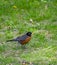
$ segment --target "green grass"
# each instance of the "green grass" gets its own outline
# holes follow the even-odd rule
[[[31,63],[34,65],[57,65],[57,1],[55,0],[50,1],[52,0],[26,0],[28,1],[24,0],[10,0],[12,1],[8,0],[1,0],[0,3],[0,65],[8,65],[6,64],[11,65],[11,64],[14,65],[22,65],[22,62],[25,61],[26,63],[26,65],[29,65]],[[26,48],[28,49],[22,49],[20,45],[21,44],[19,44],[16,42],[11,42],[7,43],[6,40],[14,38],[27,32],[28,31],[34,32],[33,33],[31,41],[26,45]]]

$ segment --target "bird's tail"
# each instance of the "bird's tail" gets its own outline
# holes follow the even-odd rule
[[[13,40],[7,40],[6,42],[14,41],[18,41],[15,39],[11,39]]]

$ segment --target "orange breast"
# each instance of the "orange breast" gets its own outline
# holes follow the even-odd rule
[[[32,37],[29,37],[27,38],[23,41],[21,41],[22,46],[23,45],[29,42],[31,38]]]

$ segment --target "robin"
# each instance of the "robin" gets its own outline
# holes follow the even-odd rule
[[[23,35],[11,40],[7,40],[7,42],[12,41],[16,41],[20,43],[21,45],[25,45],[26,44],[30,41],[32,32],[27,32],[27,33]]]

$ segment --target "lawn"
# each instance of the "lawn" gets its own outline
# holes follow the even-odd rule
[[[23,64],[28,65],[57,65],[57,0],[1,0],[0,3],[0,65],[25,65]],[[23,49],[21,46],[21,45],[16,42],[7,42],[5,41],[9,39],[16,38],[18,36],[22,35],[27,32],[30,31],[33,33],[32,36],[31,40],[26,46],[25,44],[26,48],[27,49]]]

